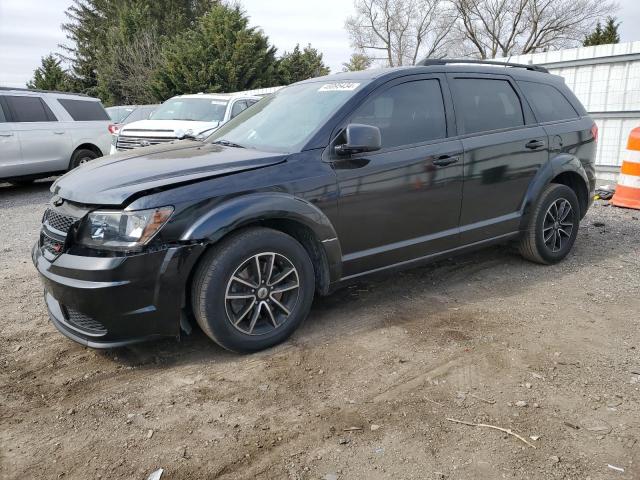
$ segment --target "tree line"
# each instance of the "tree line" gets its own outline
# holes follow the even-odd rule
[[[251,26],[240,4],[217,0],[74,0],[67,12],[68,21],[62,25],[68,40],[62,47],[64,53],[45,57],[27,87],[84,93],[101,98],[106,105],[157,103],[178,94],[198,92],[228,92],[282,85],[329,73],[321,53],[309,44],[277,56],[277,51],[263,31]],[[618,6],[605,0],[354,0],[355,14],[346,19],[345,26],[355,52],[343,66],[348,71],[366,69],[373,65],[388,66],[413,65],[423,58],[464,57],[487,59],[573,47],[582,43],[586,46],[619,42],[618,23],[611,15]],[[604,27],[600,20],[607,15]]]
[[[34,88],[78,92],[101,98],[106,105],[157,103],[178,94],[200,92],[231,92],[286,84],[329,73],[320,52],[310,45],[295,48],[279,57],[263,31],[249,25],[249,19],[239,4],[230,4],[215,0],[75,0],[67,12],[68,21],[62,25],[68,41],[62,48],[63,54],[45,56],[27,87]]]

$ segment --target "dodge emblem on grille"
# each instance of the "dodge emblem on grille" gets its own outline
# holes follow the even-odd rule
[[[145,147],[150,146],[150,142],[147,140],[141,140],[140,142],[140,146],[143,147]]]

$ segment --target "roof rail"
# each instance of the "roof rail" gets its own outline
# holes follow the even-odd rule
[[[48,93],[69,95],[87,97],[93,98],[86,94],[82,93],[68,92],[53,90],[47,90],[35,89],[16,87],[6,87],[0,86],[0,91],[19,91],[39,93]]]
[[[467,64],[490,65],[518,68],[522,68],[533,71],[545,73],[550,73],[547,69],[541,66],[530,64],[521,64],[517,63],[483,60],[461,59],[435,59],[427,58],[417,63],[418,66],[428,66],[454,64]]]

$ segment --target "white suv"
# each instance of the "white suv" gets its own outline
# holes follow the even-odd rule
[[[244,93],[226,94],[200,94],[182,95],[171,98],[158,107],[151,115],[149,119],[130,123],[121,128],[111,148],[111,153],[169,142],[191,135],[208,134],[258,101],[261,97]]]
[[[90,160],[104,155],[109,152],[111,136],[108,130],[110,120],[99,99],[77,94],[0,87],[0,180],[16,184],[28,183],[36,179],[64,172]]]

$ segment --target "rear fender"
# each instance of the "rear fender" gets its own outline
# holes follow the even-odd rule
[[[587,174],[582,164],[578,158],[568,153],[562,153],[557,155],[544,165],[540,169],[530,184],[522,204],[521,210],[522,214],[521,219],[520,229],[524,230],[528,224],[530,216],[536,201],[546,186],[550,184],[555,177],[565,172],[573,172],[578,174],[583,179],[588,192],[589,188],[589,182]]]

